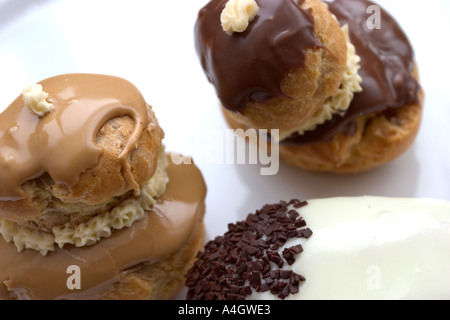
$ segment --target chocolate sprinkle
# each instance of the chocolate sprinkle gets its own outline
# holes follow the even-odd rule
[[[291,270],[282,269],[284,265],[292,265],[303,250],[301,244],[284,248],[282,252],[277,251],[284,247],[289,239],[302,238],[308,238],[312,236],[312,231],[306,227],[306,223],[296,210],[291,210],[292,207],[298,209],[306,205],[306,201],[292,200],[288,202],[282,201],[278,204],[265,205],[262,209],[253,214],[249,214],[246,220],[228,225],[228,230],[224,236],[220,236],[207,243],[204,250],[197,255],[198,259],[186,275],[187,300],[241,300],[255,292],[270,292],[279,298],[284,299],[291,294],[299,293],[301,283],[307,279]]]

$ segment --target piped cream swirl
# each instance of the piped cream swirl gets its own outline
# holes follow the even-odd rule
[[[39,117],[42,117],[53,111],[55,108],[53,104],[47,101],[48,95],[43,89],[42,85],[38,84],[33,84],[24,89],[23,94],[23,99],[26,107],[35,114]]]
[[[229,0],[226,5],[220,16],[223,29],[227,34],[231,36],[235,32],[244,32],[247,28],[250,22],[255,18],[259,11],[259,8],[255,0]]]

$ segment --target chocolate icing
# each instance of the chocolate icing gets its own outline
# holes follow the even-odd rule
[[[362,85],[363,91],[355,94],[354,98],[348,110],[344,116],[336,116],[331,120],[302,136],[295,135],[283,141],[284,144],[302,145],[326,141],[341,131],[349,135],[355,132],[355,119],[361,116],[384,112],[407,105],[418,103],[419,99],[420,85],[412,75],[415,66],[414,51],[405,33],[391,15],[381,8],[381,29],[368,29],[367,21],[371,14],[366,13],[368,7],[375,3],[365,0],[338,0],[329,3],[329,9],[338,19],[341,25],[348,24],[351,42],[355,45],[356,52],[361,58],[361,68],[359,73],[363,79]]]
[[[228,0],[213,0],[200,10],[195,27],[195,45],[204,70],[210,82],[215,86],[218,95],[224,107],[235,112],[239,112],[247,101],[254,101],[263,102],[270,98],[285,95],[281,90],[281,83],[290,72],[304,66],[305,50],[322,46],[315,33],[313,18],[309,12],[299,7],[305,0],[286,0],[282,1],[266,0],[257,0],[260,9],[258,14],[243,33],[235,33],[231,36],[225,33],[221,26],[220,15]]]

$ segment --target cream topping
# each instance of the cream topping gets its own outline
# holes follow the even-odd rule
[[[24,89],[23,94],[23,99],[26,107],[35,114],[39,117],[42,117],[53,111],[55,108],[54,104],[48,102],[47,99],[49,94],[43,91],[42,85],[38,84],[33,84]]]
[[[447,251],[450,246],[450,202],[440,200],[373,197],[360,197],[358,198],[336,198],[309,200],[307,206],[297,209],[314,234],[308,239],[299,239],[297,243],[302,245],[304,250],[297,258],[296,262],[288,268],[303,275],[306,279],[300,287],[299,293],[287,297],[287,299],[448,299],[450,295],[450,279],[447,274],[450,267],[450,258]],[[259,294],[255,293],[248,299],[274,299],[270,293]],[[293,246],[295,240],[290,240],[285,246]]]
[[[158,196],[164,193],[168,180],[166,169],[167,165],[167,160],[165,155],[164,148],[161,148],[158,160],[157,168],[152,178],[142,185],[140,195],[129,198],[110,211],[96,216],[84,223],[74,226],[68,223],[64,226],[54,227],[51,233],[40,231],[34,231],[2,218],[0,218],[0,233],[7,242],[13,242],[20,252],[26,249],[33,249],[39,251],[43,255],[47,255],[48,252],[55,251],[57,245],[62,248],[69,243],[78,247],[89,246],[94,244],[104,238],[110,237],[113,230],[119,230],[130,226],[135,222],[144,218],[145,212],[150,210],[157,201]]]
[[[235,32],[244,32],[248,27],[250,22],[255,18],[259,11],[259,8],[255,0],[229,0],[226,5],[220,16],[221,20],[221,24],[224,31],[229,35],[231,35]]]
[[[356,92],[362,92],[361,82],[362,84],[362,77],[357,73],[360,68],[360,58],[356,53],[354,45],[350,42],[348,25],[344,25],[342,28],[347,44],[347,65],[340,86],[336,95],[328,98],[319,110],[304,123],[297,131],[301,135],[308,131],[314,130],[317,126],[326,122],[332,119],[334,115],[343,114],[349,107]]]

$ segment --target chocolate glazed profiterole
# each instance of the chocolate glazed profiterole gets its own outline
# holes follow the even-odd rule
[[[394,18],[381,8],[379,17],[381,29],[369,28],[367,9],[376,3],[365,0],[342,0],[324,2],[340,28],[341,33],[348,27],[347,49],[354,47],[354,55],[347,54],[347,65],[352,57],[357,57],[358,75],[362,79],[360,90],[354,90],[350,97],[347,109],[333,113],[332,117],[305,130],[301,129],[301,122],[312,118],[313,114],[305,111],[301,104],[314,105],[316,112],[324,108],[330,99],[335,98],[336,92],[331,90],[315,104],[302,95],[298,103],[295,88],[288,92],[286,84],[301,69],[307,69],[311,62],[303,59],[305,53],[325,47],[329,51],[325,41],[341,42],[342,38],[319,26],[333,24],[328,16],[319,14],[319,10],[308,1],[276,0],[270,10],[276,7],[285,7],[310,18],[298,24],[295,20],[279,19],[265,12],[266,2],[255,0],[260,7],[260,14],[255,17],[245,32],[228,36],[217,27],[217,14],[211,9],[222,10],[224,2],[215,1],[200,12],[196,32],[197,50],[208,78],[215,86],[222,104],[225,117],[232,128],[280,129],[280,153],[286,161],[306,170],[340,172],[358,172],[372,169],[393,160],[405,152],[412,144],[420,127],[424,94],[418,80],[418,72],[412,47],[407,37]],[[281,45],[277,40],[283,37],[287,30],[299,30],[307,40],[302,48],[295,39],[288,39]],[[340,72],[330,73],[325,67],[316,71],[339,81],[336,86],[342,88],[348,70],[336,68]],[[305,118],[299,120],[292,111],[278,109],[282,97],[295,102],[299,113],[304,113]],[[297,83],[297,89],[311,85],[317,78],[308,77]],[[259,106],[254,110],[262,119],[257,125],[248,111],[253,104]],[[300,131],[287,119],[277,123],[269,118],[282,118],[290,118],[300,126]],[[240,58],[241,52],[258,53],[251,56],[252,63]],[[232,79],[237,74],[241,77],[232,85],[227,84],[227,76]],[[269,31],[257,27],[262,24],[262,20],[268,20]],[[212,25],[217,31],[209,37],[205,30]],[[290,64],[293,56],[298,56],[297,65]],[[259,37],[268,43],[253,41]],[[335,47],[335,52],[341,52],[342,48]],[[266,85],[264,81],[272,81],[271,86]],[[234,59],[240,62],[228,63]],[[307,28],[303,22],[308,21]],[[235,104],[229,96],[234,97]]]
[[[184,286],[184,274],[193,262],[196,252],[204,243],[203,217],[205,210],[206,187],[202,175],[195,165],[174,165],[165,151],[162,141],[164,134],[152,110],[136,87],[126,80],[114,76],[87,74],[65,74],[44,80],[17,98],[0,116],[0,243],[0,299],[171,299]]]
[[[200,11],[195,28],[196,48],[207,77],[215,87],[223,106],[231,111],[230,115],[250,126],[257,129],[275,128],[280,130],[280,135],[284,135],[297,127],[316,111],[327,97],[335,94],[338,89],[341,76],[345,68],[345,39],[337,23],[321,1],[317,0],[276,1],[268,0],[255,1],[260,9],[245,31],[228,35],[221,27],[221,13],[227,4],[226,0],[213,0]],[[320,16],[323,23],[315,23],[314,14]]]

